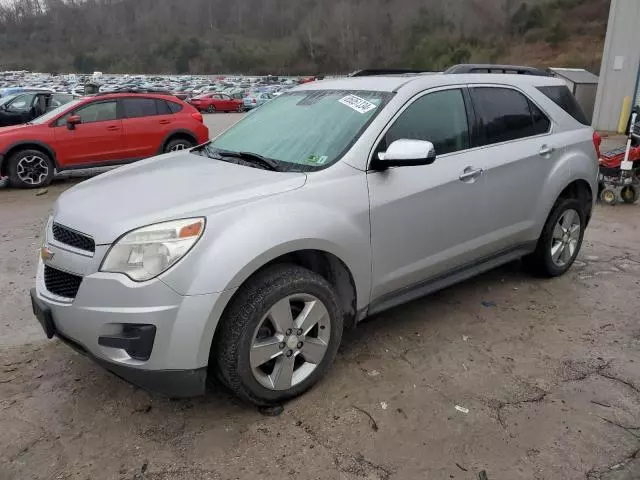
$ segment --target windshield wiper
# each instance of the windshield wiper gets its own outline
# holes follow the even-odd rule
[[[273,171],[283,171],[278,163],[278,162],[270,158],[251,152],[238,152],[223,150],[215,148],[210,145],[205,146],[206,155],[213,159],[220,160],[224,160],[224,158],[232,158],[241,160],[244,162],[258,165],[262,168]]]
[[[281,169],[278,163],[274,160],[255,153],[249,152],[237,152],[222,150],[217,151],[221,156],[226,157],[238,158],[249,163],[259,164],[269,170],[276,171],[280,171]]]

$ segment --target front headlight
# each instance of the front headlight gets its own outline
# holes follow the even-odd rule
[[[205,218],[192,218],[161,223],[152,225],[131,231],[122,237],[111,247],[102,264],[100,271],[118,273],[123,273],[135,281],[144,281],[152,279],[167,270],[180,260],[195,244],[204,232]]]

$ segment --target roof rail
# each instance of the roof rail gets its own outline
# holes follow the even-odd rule
[[[378,76],[391,75],[405,75],[414,74],[433,73],[430,71],[425,70],[405,69],[394,69],[391,68],[387,69],[365,69],[356,71],[348,75],[348,77]]]
[[[445,74],[457,74],[480,73],[505,74],[514,74],[540,76],[552,76],[552,74],[547,71],[533,67],[524,66],[493,64],[459,64],[451,67],[443,72]]]

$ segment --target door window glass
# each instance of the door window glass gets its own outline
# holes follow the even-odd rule
[[[16,98],[11,102],[7,105],[7,110],[15,112],[23,112],[28,111],[32,107],[36,94],[26,94],[28,95],[23,95]]]
[[[156,100],[149,98],[125,98],[123,101],[124,118],[137,118],[157,115]]]
[[[536,134],[543,134],[549,132],[551,125],[551,123],[548,117],[534,104],[530,102],[530,105],[534,128]]]
[[[477,87],[472,89],[474,105],[484,127],[484,138],[482,143],[487,145],[509,141],[536,135],[529,101],[524,95],[512,89],[483,87]]]
[[[394,141],[400,139],[409,139],[429,141],[433,143],[437,155],[441,155],[467,149],[470,145],[469,129],[464,101],[461,90],[455,89],[431,93],[420,98],[411,104],[394,123],[385,136],[386,148]]]
[[[83,124],[104,121],[109,121],[116,120],[117,116],[116,111],[116,101],[109,101],[107,102],[93,103],[81,108],[74,112],[73,115],[80,115],[82,125]],[[62,123],[66,123],[66,117]]]

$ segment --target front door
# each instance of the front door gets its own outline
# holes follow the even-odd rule
[[[57,160],[61,167],[80,167],[120,160],[123,158],[123,136],[122,121],[117,118],[117,102],[113,100],[93,102],[65,115],[57,120],[55,130]],[[66,121],[70,115],[79,115],[82,121],[72,129],[68,129]]]
[[[34,118],[33,113],[35,105],[37,102],[37,94],[33,93],[27,93],[18,96],[4,105],[2,111],[0,111],[0,127],[5,126],[16,125],[26,123]]]
[[[484,165],[477,161],[471,151],[467,106],[461,88],[433,91],[421,96],[414,101],[400,114],[386,133],[376,151],[385,149],[396,139],[414,139],[430,141],[435,145],[437,158],[433,165],[391,168],[385,171],[372,171],[367,175],[370,195],[371,235],[373,259],[372,301],[387,294],[396,293],[468,263],[476,258],[485,223],[483,197],[485,190]]]

